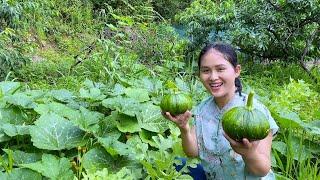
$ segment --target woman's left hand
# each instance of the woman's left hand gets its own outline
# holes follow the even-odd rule
[[[242,141],[243,142],[239,142],[234,140],[225,133],[224,134],[225,138],[229,141],[232,148],[235,152],[241,155],[246,157],[252,155],[256,153],[257,148],[260,141],[252,141],[250,142],[247,138],[243,138]]]
[[[241,140],[243,141],[242,142],[238,142],[229,137],[228,135],[224,133],[224,135],[228,141],[229,141],[232,148],[235,152],[241,155],[246,165],[247,170],[251,173],[258,176],[263,176],[267,175],[271,168],[271,147],[273,135],[272,132],[269,132],[269,135],[265,138],[261,140],[253,141],[249,142],[249,140],[245,138]]]

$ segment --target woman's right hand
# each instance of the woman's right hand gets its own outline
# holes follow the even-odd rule
[[[178,126],[181,131],[185,131],[186,132],[190,130],[190,129],[189,125],[188,120],[191,118],[192,114],[189,110],[184,113],[185,114],[181,114],[174,116],[169,113],[171,112],[162,112],[163,116],[167,119],[171,120],[172,121]]]

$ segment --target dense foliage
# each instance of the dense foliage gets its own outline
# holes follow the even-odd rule
[[[253,60],[262,62],[279,61],[285,61],[286,63],[295,62],[299,62],[302,68],[307,71],[309,75],[314,76],[304,61],[318,61],[320,53],[320,4],[318,0],[300,1],[266,1],[262,0],[248,1],[244,0],[240,1],[229,0],[218,3],[210,0],[195,0],[187,10],[176,16],[178,23],[185,27],[190,38],[189,51],[195,51],[204,43],[211,41],[228,41],[237,46],[240,52],[244,53],[246,56],[245,60]],[[319,81],[315,76],[315,81]]]

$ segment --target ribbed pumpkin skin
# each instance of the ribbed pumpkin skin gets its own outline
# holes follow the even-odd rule
[[[224,130],[227,134],[228,136],[237,141],[242,141],[243,138],[247,138],[250,141],[263,139],[268,135],[270,127],[269,123],[264,114],[260,111],[256,109],[254,109],[250,111],[245,107],[236,107],[234,108],[233,108],[223,115],[222,120],[222,125]]]
[[[249,141],[260,140],[265,138],[268,134],[270,129],[270,125],[268,120],[264,113],[263,113],[259,110],[252,107],[252,96],[251,99],[251,105],[243,106],[235,107],[231,109],[225,113],[224,114],[222,118],[222,126],[226,134],[233,139],[237,141],[242,141],[243,138],[247,138]]]
[[[164,112],[170,112],[170,114],[176,116],[174,115],[182,114],[188,110],[190,110],[192,107],[192,100],[188,95],[181,93],[175,93],[173,94],[165,95],[160,104],[161,110]]]

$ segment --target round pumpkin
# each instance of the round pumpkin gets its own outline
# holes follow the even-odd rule
[[[179,92],[176,92],[172,94],[165,95],[161,101],[160,106],[161,110],[164,112],[170,112],[170,114],[174,116],[176,115],[185,113],[186,111],[191,109],[192,107],[192,101],[191,97],[183,93]]]
[[[253,100],[254,92],[250,92],[247,101],[246,106],[235,107],[231,109],[224,113],[222,117],[222,126],[226,134],[233,139],[237,141],[242,141],[243,138],[247,138],[250,141],[259,140],[263,139],[268,135],[270,128],[269,122],[265,114],[259,110],[253,107]]]

